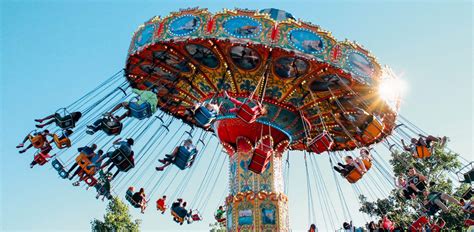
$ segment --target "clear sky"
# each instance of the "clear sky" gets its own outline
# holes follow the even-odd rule
[[[472,161],[473,148],[472,41],[472,1],[323,1],[232,1],[191,1],[187,0],[157,1],[13,1],[3,0],[1,4],[0,127],[1,203],[0,231],[34,230],[39,231],[90,230],[89,222],[94,217],[102,217],[105,203],[95,200],[93,190],[72,187],[69,182],[59,179],[49,166],[30,169],[31,153],[20,155],[14,147],[34,125],[32,119],[40,117],[72,102],[123,67],[132,34],[141,23],[156,15],[164,16],[177,9],[197,6],[209,8],[212,12],[234,7],[256,9],[272,7],[286,10],[296,17],[312,22],[331,32],[339,40],[348,39],[357,41],[377,56],[380,63],[390,65],[407,83],[409,88],[403,99],[401,113],[421,128],[436,135],[445,135],[451,138],[450,148]],[[223,172],[218,180],[216,189],[209,198],[204,222],[181,227],[172,222],[170,214],[160,215],[151,207],[145,215],[140,215],[136,210],[132,210],[134,216],[143,220],[142,229],[147,230],[206,230],[212,219],[212,210],[223,201],[220,197],[226,186],[227,175]],[[293,229],[302,230],[308,227],[307,193],[302,154],[292,151],[290,185],[290,221]],[[342,214],[328,160],[324,157],[317,157],[317,161],[328,184],[327,188],[338,214]],[[340,181],[353,219],[359,225],[368,219],[356,212],[358,208],[353,192],[346,182]],[[185,196],[191,197],[198,187],[202,174],[210,161],[213,147],[200,162],[198,175],[190,181]],[[322,231],[326,231],[321,210],[317,210],[316,224]],[[377,181],[375,174],[359,185],[362,189],[371,190],[369,182]],[[381,150],[384,157],[389,157],[388,151]],[[319,205],[321,198],[316,194],[315,200]],[[176,184],[169,187],[173,192]],[[342,224],[342,219],[336,223]]]

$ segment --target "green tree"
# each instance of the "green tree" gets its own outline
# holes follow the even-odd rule
[[[225,232],[226,230],[226,229],[221,223],[217,222],[214,223],[210,224],[209,223],[210,228],[210,232]]]
[[[103,221],[97,219],[91,220],[92,231],[97,232],[138,232],[140,225],[141,221],[137,220],[133,221],[131,216],[129,212],[128,206],[122,202],[119,198],[113,197],[109,202],[108,207],[107,205],[106,213]]]
[[[430,183],[428,187],[430,191],[444,192],[444,193],[459,197],[468,189],[468,185],[460,185],[453,183],[452,178],[448,177],[450,171],[452,173],[460,168],[461,164],[458,158],[458,154],[443,149],[443,147],[435,146],[431,157],[420,160],[415,158],[408,152],[393,151],[390,162],[396,176],[406,173],[409,166],[414,166],[416,170],[426,176]],[[385,214],[389,215],[390,219],[400,226],[408,227],[415,220],[420,217],[421,207],[423,199],[420,197],[414,200],[406,200],[400,193],[399,189],[393,189],[388,197],[384,199],[378,199],[372,202],[362,195],[359,198],[361,205],[360,211],[369,215],[380,217]],[[439,216],[443,218],[446,222],[446,228],[457,231],[462,231],[463,212],[459,207],[449,203],[450,212],[441,212]]]

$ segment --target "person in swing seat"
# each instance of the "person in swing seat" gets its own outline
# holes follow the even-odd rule
[[[164,159],[159,159],[158,161],[163,164],[163,166],[154,168],[158,171],[162,171],[168,166],[173,163],[180,148],[180,147],[184,147],[188,152],[191,152],[196,149],[196,147],[193,143],[191,139],[188,139],[184,141],[182,146],[175,147],[175,148],[171,154],[166,154]]]

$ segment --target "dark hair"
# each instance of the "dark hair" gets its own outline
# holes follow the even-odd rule
[[[166,198],[166,195],[163,195],[163,198]]]
[[[67,137],[68,136],[72,134],[74,132],[70,129],[68,129],[64,131],[64,135],[65,133]]]
[[[140,193],[144,193],[144,188],[140,188],[140,192],[139,190]]]
[[[185,207],[187,204],[185,201],[182,205],[182,207]]]
[[[350,229],[350,224],[346,222],[343,223],[343,228],[346,229]]]
[[[133,145],[134,144],[134,140],[132,138],[128,138],[127,141],[127,142],[129,145]]]
[[[103,150],[101,148],[98,152],[98,154],[103,154]]]
[[[311,224],[310,228],[315,229],[316,228],[315,224]]]
[[[353,157],[348,155],[347,157],[346,155],[346,158],[353,159]]]
[[[96,149],[97,147],[98,146],[94,143],[95,144],[92,144],[90,148],[92,149]]]

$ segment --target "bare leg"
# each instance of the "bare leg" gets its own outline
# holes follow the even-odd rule
[[[243,103],[235,98],[229,96],[229,98],[228,98],[237,108],[243,105]]]
[[[127,107],[125,106],[129,104],[127,102],[123,102],[121,103],[120,103],[113,108],[109,113],[112,114],[116,111],[120,109],[122,107]]]
[[[41,123],[42,121],[50,119],[55,117],[55,114],[51,114],[51,115],[44,117],[46,118],[39,119],[35,119],[35,121]]]
[[[461,205],[460,202],[451,196],[447,194],[443,193],[441,195],[441,199],[445,200],[452,203],[459,205]]]
[[[25,152],[32,147],[32,144],[29,145],[25,148],[24,149],[19,151],[19,153],[24,153]]]
[[[56,121],[55,119],[52,119],[43,124],[37,124],[36,126],[37,128],[41,128],[47,125],[49,125]]]
[[[165,168],[171,164],[172,163],[168,162],[167,163],[160,167],[156,167],[156,170],[159,171],[163,171],[164,169]]]
[[[437,199],[433,201],[435,202],[434,203],[441,208],[443,212],[448,212],[449,210],[445,204],[438,199]]]
[[[115,119],[117,120],[115,121],[120,122],[130,114],[130,113],[128,110],[127,112],[120,116]]]

